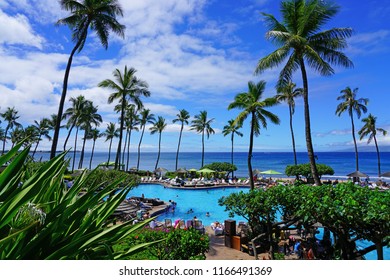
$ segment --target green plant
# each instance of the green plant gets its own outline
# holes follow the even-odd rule
[[[128,258],[132,259],[166,260],[184,260],[205,259],[205,252],[207,252],[209,247],[209,237],[194,229],[183,230],[179,229],[174,229],[156,228],[154,229],[146,228],[140,232],[128,236],[127,239],[115,248],[126,248],[126,246],[135,246],[138,244],[152,242],[163,239],[163,241],[133,255]]]
[[[285,170],[285,174],[288,176],[304,176],[306,179],[313,178],[310,165],[308,162],[307,164],[289,165],[287,166]],[[334,174],[334,170],[329,166],[324,164],[318,164],[317,162],[316,166],[318,174],[320,178],[324,175],[332,175]]]
[[[110,197],[107,196],[117,189],[124,177],[119,178],[107,185],[100,192],[96,191],[101,185],[92,186],[81,196],[79,195],[85,184],[94,174],[94,170],[89,174],[84,173],[74,181],[73,187],[68,190],[63,182],[63,178],[66,166],[63,153],[45,163],[37,170],[29,174],[25,171],[24,164],[29,152],[29,147],[19,152],[22,144],[18,144],[10,151],[0,158],[0,165],[10,161],[7,167],[0,175],[0,259],[122,259],[142,248],[159,241],[138,244],[125,250],[113,251],[113,246],[124,239],[128,235],[142,228],[148,221],[133,226],[128,223],[112,226],[110,224],[110,216],[116,208],[126,196],[131,187],[125,187]]]

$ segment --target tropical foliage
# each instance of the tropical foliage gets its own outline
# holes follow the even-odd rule
[[[352,67],[353,63],[341,51],[347,47],[347,40],[352,34],[352,28],[333,28],[326,30],[320,30],[339,12],[339,6],[327,1],[307,0],[292,0],[288,1],[282,1],[280,9],[282,20],[280,21],[270,14],[263,13],[269,31],[266,34],[266,38],[273,42],[278,47],[275,51],[259,60],[255,72],[258,74],[262,74],[265,70],[278,67],[284,64],[280,72],[277,87],[280,88],[293,79],[293,73],[300,69],[303,83],[303,90],[304,110],[306,143],[309,160],[314,180],[317,185],[321,184],[316,166],[311,134],[309,103],[309,86],[306,66],[308,66],[323,76],[329,76],[335,73],[332,65],[347,67]]]
[[[58,119],[62,121],[65,101],[67,92],[69,76],[74,54],[77,52],[81,52],[86,42],[89,29],[95,32],[98,38],[105,49],[108,49],[108,43],[109,33],[113,32],[117,35],[124,37],[125,26],[119,23],[116,18],[118,16],[123,16],[123,12],[118,0],[97,0],[93,1],[85,0],[76,1],[72,0],[62,0],[60,1],[61,8],[72,13],[68,17],[58,20],[57,25],[66,25],[71,29],[72,35],[72,40],[76,43],[70,54],[64,76],[62,92],[57,115]],[[53,140],[50,157],[53,158],[56,153],[59,134],[61,124],[58,121],[55,125]]]
[[[225,206],[230,216],[237,215],[247,219],[251,229],[250,236],[253,240],[257,238],[267,246],[277,250],[277,232],[292,227],[300,227],[313,235],[314,226],[319,223],[328,229],[335,237],[335,241],[329,249],[326,258],[335,259],[356,259],[360,258],[370,251],[377,250],[378,259],[383,259],[383,246],[390,246],[390,193],[358,186],[352,183],[343,183],[336,186],[326,185],[313,187],[309,185],[291,186],[278,185],[265,191],[258,188],[247,193],[243,192],[232,194],[219,200],[219,204]],[[365,248],[357,248],[355,242],[360,239],[370,240],[374,245],[369,245]]]
[[[369,100],[366,98],[362,98],[356,99],[358,88],[356,88],[353,90],[349,87],[347,87],[341,91],[342,95],[337,98],[337,100],[343,100],[336,108],[336,113],[339,117],[342,113],[347,112],[350,117],[351,121],[352,135],[354,143],[355,153],[356,169],[358,172],[359,168],[358,155],[358,151],[355,134],[355,127],[353,115],[355,113],[359,119],[362,113],[366,113],[367,109],[366,105],[367,105]]]
[[[308,180],[313,179],[311,170],[309,162],[308,164],[288,165],[286,166],[285,173],[288,176],[293,176],[298,177],[302,176],[306,178],[306,180]],[[321,178],[321,176],[326,175],[332,175],[334,174],[334,170],[330,166],[323,164],[316,163],[316,165],[319,177]]]
[[[149,228],[145,228],[140,232],[129,235],[121,244],[114,248],[124,248],[137,246],[139,244],[149,243],[154,241],[163,240],[163,241],[150,247],[146,250],[140,252],[129,257],[130,259],[143,260],[194,260],[205,259],[205,254],[209,248],[209,237],[192,228],[188,229],[173,229],[157,228],[153,229]]]
[[[102,184],[95,184],[86,190],[84,184],[92,175],[84,174],[78,178],[69,190],[64,183],[63,178],[66,168],[64,152],[42,165],[38,170],[27,173],[23,167],[30,149],[25,149],[18,153],[21,143],[9,152],[0,158],[0,165],[13,159],[0,176],[0,259],[120,259],[125,258],[147,244],[141,244],[129,248],[125,251],[113,251],[113,246],[130,234],[145,225],[140,223],[133,227],[130,222],[113,226],[109,224],[111,215],[133,186],[129,185],[118,190],[119,185],[122,181],[123,177],[107,184],[101,191],[97,192]],[[117,189],[115,195],[107,196]],[[83,195],[79,195],[83,189]]]
[[[279,117],[264,108],[275,106],[273,105],[277,104],[276,98],[267,98],[262,101],[266,83],[265,81],[261,81],[256,84],[251,81],[248,84],[248,92],[240,93],[236,95],[233,102],[228,106],[228,110],[237,108],[242,110],[236,118],[234,122],[240,127],[242,126],[244,121],[249,117],[250,119],[250,139],[248,157],[248,167],[251,189],[254,189],[253,171],[251,162],[252,158],[254,141],[254,136],[260,136],[261,127],[267,128],[267,119],[276,125],[280,123]]]

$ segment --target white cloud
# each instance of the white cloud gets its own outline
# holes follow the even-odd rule
[[[34,32],[27,17],[21,14],[17,14],[14,16],[10,16],[6,14],[0,10],[0,44],[13,45],[17,44],[27,46],[35,47],[42,50],[42,45],[45,40]]]
[[[350,45],[348,52],[355,55],[369,54],[381,52],[389,50],[390,30],[386,30],[382,29],[374,32],[368,33],[360,33],[351,37],[348,41]]]

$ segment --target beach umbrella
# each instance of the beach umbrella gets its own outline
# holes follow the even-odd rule
[[[180,168],[175,171],[177,173],[187,173],[188,171],[184,168]]]
[[[390,177],[390,171],[388,172],[383,173],[379,176],[384,177]]]
[[[153,171],[156,173],[160,173],[169,171],[167,169],[162,167],[159,167]]]
[[[260,174],[275,175],[283,174],[274,170],[267,170],[265,171],[260,172]]]
[[[194,168],[192,168],[187,171],[192,172],[196,172],[198,170]]]
[[[206,173],[204,174],[209,173],[213,173],[217,172],[208,168],[203,168],[205,169],[198,170],[197,173]]]
[[[368,175],[359,171],[354,171],[356,172],[353,172],[349,174],[348,174],[345,176],[352,177],[368,177]]]

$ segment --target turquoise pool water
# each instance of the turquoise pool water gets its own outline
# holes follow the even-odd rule
[[[198,189],[194,190],[184,189],[175,189],[165,188],[158,184],[143,184],[130,191],[128,197],[135,196],[141,197],[143,193],[146,198],[158,198],[167,202],[171,200],[178,202],[174,213],[171,212],[162,214],[158,218],[158,220],[163,222],[165,218],[170,218],[173,222],[177,219],[191,220],[195,216],[202,221],[205,226],[207,226],[216,221],[223,222],[229,218],[228,213],[224,211],[224,207],[218,206],[218,201],[221,197],[226,196],[232,193],[243,191],[244,192],[248,192],[250,188],[240,188],[232,187],[213,189]],[[365,255],[366,259],[371,260],[377,260],[376,250]],[[390,248],[384,248],[384,260],[390,260]],[[364,248],[371,244],[367,241],[357,241],[357,246]],[[234,218],[237,222],[246,221],[242,217],[236,217]],[[205,216],[207,212],[211,213],[209,217]],[[189,213],[190,208],[194,212]]]
[[[221,197],[230,195],[231,193],[243,191],[243,192],[247,192],[250,188],[238,188],[232,187],[216,189],[200,190],[189,190],[164,188],[163,186],[156,184],[143,184],[130,191],[128,197],[135,196],[141,197],[143,193],[146,198],[158,198],[167,202],[170,200],[174,200],[177,204],[174,212],[170,212],[162,214],[158,217],[158,221],[164,221],[165,218],[170,218],[173,222],[177,219],[191,220],[195,216],[207,226],[216,221],[222,222],[227,219],[229,219],[227,212],[224,211],[224,207],[218,206],[218,201]],[[237,217],[236,221],[244,221],[242,217]],[[209,212],[210,216],[208,218],[205,214]],[[191,208],[193,212],[189,212]]]

